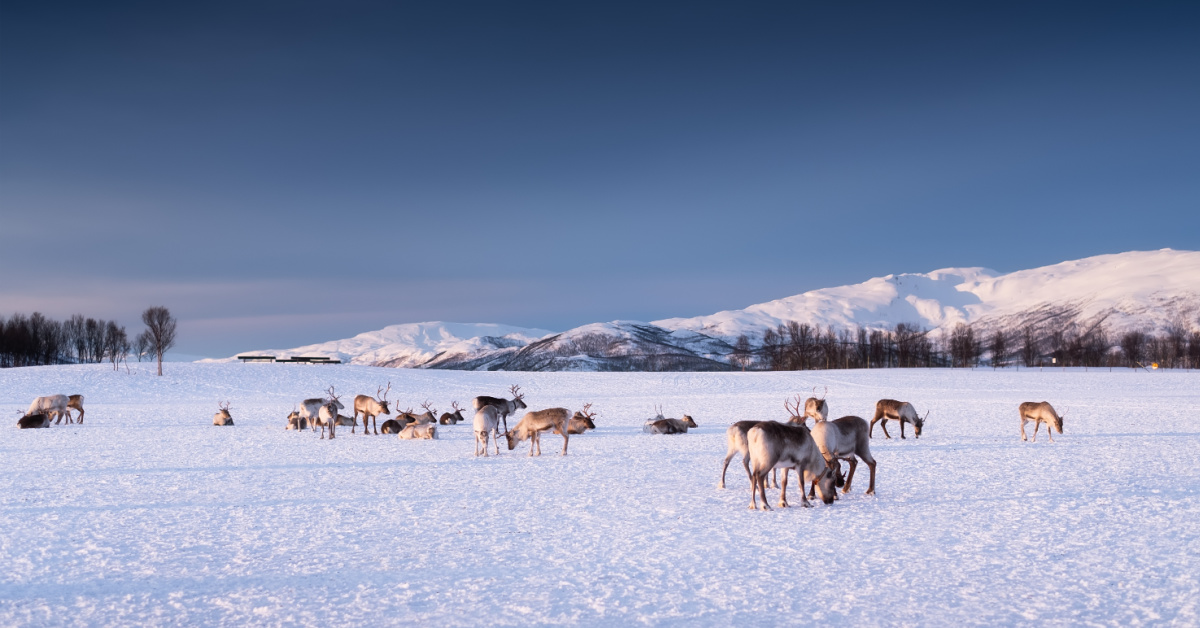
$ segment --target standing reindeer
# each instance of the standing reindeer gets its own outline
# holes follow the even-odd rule
[[[774,469],[796,469],[800,484],[801,507],[811,507],[804,490],[805,482],[814,482],[824,504],[831,504],[835,496],[835,486],[840,470],[830,466],[822,456],[807,428],[802,425],[787,425],[767,420],[751,427],[747,433],[748,448],[751,461],[751,481],[752,501],[749,509],[758,510],[757,497],[761,494],[764,510],[771,510],[766,496],[767,472]],[[779,507],[789,507],[786,499],[787,473],[785,473],[779,503]]]
[[[840,475],[840,460],[848,460],[851,468],[844,482],[843,493],[848,493],[851,489],[851,485],[858,462],[860,458],[868,465],[870,472],[870,482],[866,495],[873,495],[875,491],[876,463],[869,449],[868,423],[863,419],[855,416],[847,416],[836,420],[819,422],[814,427],[811,434],[821,454],[831,467],[837,466]]]
[[[480,447],[482,443],[482,455],[488,456],[487,450],[489,433],[493,435],[492,441],[497,455],[499,454],[499,436],[498,431],[500,412],[495,406],[485,405],[476,411],[473,421],[473,429],[475,437],[475,456],[480,456]]]
[[[378,399],[365,395],[357,395],[354,400],[354,409],[352,429],[354,435],[359,413],[363,414],[364,435],[369,434],[367,420],[371,420],[375,428],[375,435],[379,434],[378,424],[375,418],[378,414],[390,415],[389,404],[386,398],[387,393],[390,392],[390,380],[386,390],[382,387],[378,388],[377,393]]]
[[[925,420],[929,414],[928,410],[924,417],[918,416],[911,403],[888,399],[882,399],[877,402],[874,417],[870,423],[869,437],[873,437],[873,428],[875,423],[882,420],[881,426],[886,438],[891,439],[886,428],[886,423],[889,419],[897,421],[900,425],[901,438],[905,439],[904,430],[905,423],[912,423],[914,431],[914,438],[920,438]]]
[[[828,387],[825,387],[824,392],[819,399],[814,396],[809,398],[805,401],[804,413],[803,417],[813,417],[814,423],[827,420],[829,413],[829,408],[825,399],[828,392]],[[814,386],[813,391],[815,396],[816,390]]]
[[[473,399],[473,408],[477,411],[486,406],[493,406],[497,408],[499,417],[503,421],[504,431],[507,435],[508,430],[507,425],[507,416],[514,414],[517,410],[528,408],[523,399],[524,395],[519,392],[519,386],[515,385],[510,387],[510,392],[514,398],[509,400],[487,396],[479,396]]]
[[[465,421],[465,419],[462,414],[463,410],[459,405],[457,401],[453,401],[451,408],[454,412],[446,412],[441,415],[438,422],[442,425],[453,425]]]
[[[1063,433],[1062,428],[1066,412],[1059,416],[1049,402],[1044,401],[1040,402],[1024,402],[1019,405],[1020,423],[1020,430],[1023,441],[1027,440],[1025,429],[1026,422],[1031,420],[1035,422],[1035,429],[1032,442],[1035,442],[1039,427],[1044,422],[1047,426],[1047,433],[1051,443],[1054,443],[1052,434],[1055,429],[1060,435]]]
[[[83,395],[69,395],[67,418],[69,423],[71,419],[70,416],[69,409],[74,409],[79,412],[78,423],[82,425],[84,418]]]
[[[328,397],[307,399],[301,402],[299,411],[300,417],[306,421],[314,432],[319,424],[321,428],[321,438],[325,439],[325,427],[329,427],[330,434],[329,439],[335,439],[336,418],[339,410],[344,409],[344,405],[340,402],[332,384],[327,391]]]
[[[514,449],[516,445],[525,440],[531,440],[529,456],[533,457],[535,448],[539,456],[541,455],[540,442],[540,433],[554,429],[557,433],[562,434],[564,441],[562,455],[567,455],[570,434],[569,425],[570,411],[565,408],[552,408],[526,413],[512,431],[506,434],[507,444],[510,451]]]
[[[643,432],[651,434],[686,434],[689,427],[693,428],[698,427],[693,418],[685,414],[682,419],[664,418],[661,407],[656,407],[656,416],[645,423],[643,427]]]
[[[58,394],[38,397],[33,400],[25,414],[28,415],[45,414],[56,419],[55,424],[60,423],[64,416],[67,418],[67,423],[72,423],[71,415],[68,410],[69,404],[69,398],[65,395]]]
[[[219,410],[213,415],[213,426],[233,426],[234,423],[230,413],[230,402],[228,401],[219,404]]]
[[[593,419],[597,414],[589,410],[593,404],[584,404],[582,411],[576,411],[569,421],[568,428],[568,432],[573,435],[582,434],[591,429],[595,429],[595,424]],[[552,432],[561,436],[561,431],[558,427],[554,427]]]
[[[727,468],[732,458],[739,453],[742,455],[742,462],[748,477],[752,479],[749,462],[750,461],[747,436],[749,429],[762,422],[750,420],[736,422],[727,429],[727,453],[724,460],[721,479],[717,488],[724,489]],[[785,399],[785,408],[788,412],[790,417],[786,424],[794,426],[805,426],[805,415],[800,413],[800,399],[797,394],[794,407]],[[773,488],[779,488],[778,469],[773,469]],[[784,468],[785,475],[788,469]]]

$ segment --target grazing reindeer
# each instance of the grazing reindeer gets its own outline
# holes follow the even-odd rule
[[[699,427],[690,416],[685,414],[682,419],[673,419],[663,418],[661,406],[656,409],[657,416],[644,424],[643,431],[650,434],[683,434],[687,433],[689,427]]]
[[[517,410],[528,408],[523,400],[524,394],[519,392],[519,386],[515,385],[510,387],[510,392],[515,398],[511,400],[507,400],[488,396],[480,396],[473,399],[473,408],[477,411],[486,406],[495,406],[499,412],[499,417],[503,421],[504,431],[507,435],[508,430],[507,425],[507,416],[514,414]]]
[[[827,505],[834,501],[837,471],[827,463],[816,446],[808,428],[802,425],[787,425],[771,421],[766,421],[753,426],[746,432],[751,463],[751,481],[752,501],[749,509],[758,510],[757,497],[761,494],[764,510],[771,510],[766,496],[767,472],[777,468],[796,468],[800,483],[801,507],[811,507],[804,490],[805,481],[813,482],[819,491],[821,500]],[[785,473],[779,503],[779,507],[789,507],[786,499],[787,473]]]
[[[1023,441],[1027,440],[1025,429],[1026,422],[1031,420],[1035,422],[1035,429],[1032,442],[1035,442],[1039,427],[1044,422],[1047,426],[1047,433],[1051,443],[1054,443],[1052,434],[1055,429],[1060,435],[1063,433],[1062,428],[1066,412],[1059,416],[1049,402],[1024,402],[1019,405],[1020,421],[1020,430]]]
[[[82,425],[84,418],[85,411],[84,413],[83,403],[84,399],[83,395],[69,395],[68,409],[75,409],[79,412],[78,423]],[[70,415],[68,410],[68,422],[70,422]]]
[[[573,435],[585,433],[588,429],[595,429],[595,424],[593,420],[597,413],[590,411],[592,404],[584,404],[582,411],[576,411],[569,421],[568,428],[568,432]],[[552,432],[561,436],[561,431],[558,427],[554,427]]]
[[[525,440],[531,440],[530,456],[534,455],[535,448],[539,456],[541,455],[540,442],[540,433],[554,429],[563,436],[564,444],[562,455],[567,455],[570,431],[569,426],[570,411],[565,408],[552,408],[526,413],[511,432],[506,433],[507,444],[510,451],[514,449],[517,444]]]
[[[849,493],[859,458],[868,465],[870,472],[870,482],[866,495],[875,495],[876,462],[869,449],[868,423],[863,419],[855,416],[846,416],[833,421],[817,422],[812,431],[812,436],[821,454],[831,466],[837,466],[840,475],[840,460],[848,460],[851,468],[843,483],[838,481],[838,486],[843,486],[843,493]]]
[[[437,439],[437,425],[433,424],[411,424],[399,431],[399,438],[403,440],[432,439]]]
[[[370,419],[375,426],[375,435],[379,434],[376,416],[380,414],[390,415],[389,404],[386,398],[387,393],[390,392],[390,380],[385,391],[383,387],[378,388],[377,393],[378,399],[365,395],[357,395],[354,400],[354,410],[352,428],[352,434],[355,433],[357,420],[359,413],[363,413],[364,434],[368,434],[367,423]]]
[[[888,399],[882,399],[877,402],[874,417],[870,423],[869,437],[873,437],[873,428],[875,423],[882,420],[881,426],[886,438],[890,439],[886,426],[886,421],[890,419],[896,421],[900,424],[901,438],[905,439],[904,430],[905,423],[911,423],[914,428],[914,438],[920,438],[925,420],[928,415],[928,410],[924,417],[918,416],[911,403]]]
[[[67,423],[74,423],[68,410],[69,402],[69,398],[65,395],[58,394],[38,397],[33,400],[25,414],[27,415],[46,414],[56,419],[55,424],[61,422],[64,416],[67,418]]]
[[[308,421],[303,417],[301,417],[299,411],[292,411],[287,418],[287,425],[285,430],[304,430],[308,428]]]
[[[51,425],[50,415],[42,413],[36,414],[25,414],[18,420],[18,429],[49,428]]]
[[[315,432],[317,425],[321,427],[321,438],[325,439],[325,427],[329,427],[330,439],[335,438],[336,418],[339,410],[344,409],[344,405],[339,401],[339,397],[335,393],[334,387],[330,386],[327,392],[328,397],[307,399],[301,402],[299,411],[300,415]]]
[[[803,417],[812,417],[814,422],[818,422],[827,420],[829,413],[829,408],[825,399],[828,392],[828,387],[825,387],[824,392],[820,398],[812,397],[808,398],[805,402],[804,413]],[[815,386],[813,390],[815,396]]]
[[[727,429],[727,453],[724,460],[721,478],[718,488],[724,489],[727,468],[732,458],[739,452],[742,456],[742,462],[748,477],[752,479],[749,462],[749,453],[747,435],[749,429],[762,422],[750,420],[736,422]],[[805,426],[805,416],[800,413],[800,399],[797,395],[794,408],[785,398],[785,408],[791,416],[786,424]],[[773,488],[779,488],[778,469],[773,469]]]
[[[234,423],[230,413],[230,402],[227,401],[223,403],[219,403],[219,410],[213,415],[213,426],[233,426]]]
[[[492,405],[485,405],[476,411],[473,421],[473,429],[475,437],[475,456],[480,455],[480,444],[482,444],[482,452],[484,456],[488,456],[487,449],[489,433],[493,435],[493,442],[497,456],[499,452],[499,435],[498,430],[500,413],[499,409]]]
[[[453,401],[451,408],[454,412],[446,412],[441,415],[438,422],[443,425],[453,425],[465,421],[465,419],[462,414],[463,410],[459,405],[457,401]]]

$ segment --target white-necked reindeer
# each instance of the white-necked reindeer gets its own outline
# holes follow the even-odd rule
[[[643,427],[643,432],[651,434],[686,434],[689,428],[699,427],[691,416],[685,414],[682,419],[664,418],[661,407],[656,407],[656,416],[645,423]]]
[[[839,481],[838,485],[843,486],[843,493],[849,493],[859,458],[868,465],[870,472],[870,483],[866,494],[872,496],[875,492],[876,462],[869,449],[868,423],[858,416],[846,416],[833,421],[818,422],[813,428],[811,434],[822,456],[832,466],[837,466],[840,475],[840,460],[847,460],[850,464],[850,470],[843,483]]]
[[[752,480],[747,436],[749,430],[762,421],[747,420],[734,423],[727,430],[727,453],[724,459],[721,477],[718,487],[724,490],[727,468],[732,458],[739,453],[742,455],[742,463],[748,477]],[[787,398],[784,402],[785,408],[789,414],[788,425],[805,425],[805,416],[800,413],[800,397],[796,395],[794,408]],[[774,469],[772,474],[773,482],[773,488],[779,488],[778,469]],[[786,467],[783,472],[787,473]]]
[[[321,426],[321,438],[325,439],[325,427],[329,427],[330,434],[329,438],[334,439],[338,413],[344,406],[340,401],[332,384],[327,391],[328,397],[307,399],[301,402],[299,412],[301,418],[305,419],[314,432],[317,426]]]
[[[525,414],[512,431],[506,434],[507,444],[510,451],[514,449],[516,445],[525,440],[531,440],[529,456],[537,455],[541,456],[540,441],[541,433],[552,429],[563,436],[564,442],[562,455],[567,455],[570,434],[569,425],[571,413],[568,409],[559,407],[530,412]]]
[[[828,392],[828,387],[825,387],[824,392],[820,398],[814,396],[809,398],[805,401],[804,412],[804,417],[813,417],[814,423],[827,420],[829,413],[829,407],[826,401],[826,397]],[[813,391],[815,396],[816,390],[814,386]]]
[[[1052,434],[1055,429],[1062,435],[1063,420],[1066,414],[1058,415],[1049,402],[1044,401],[1040,402],[1024,402],[1019,405],[1020,421],[1020,431],[1023,441],[1027,440],[1025,429],[1026,422],[1031,420],[1035,422],[1035,428],[1032,442],[1035,442],[1039,427],[1044,422],[1047,426],[1047,433],[1051,443],[1054,443]]]
[[[406,440],[437,439],[437,424],[416,424],[414,423],[407,426],[400,431],[398,435],[399,439]]]
[[[377,391],[378,400],[368,395],[357,395],[354,400],[354,409],[352,429],[352,434],[355,432],[358,416],[362,412],[363,418],[364,434],[368,434],[368,421],[370,420],[374,426],[376,436],[379,432],[376,416],[380,414],[390,415],[389,403],[386,398],[387,393],[390,392],[390,380],[386,390],[381,386]]]
[[[901,438],[905,439],[904,428],[906,423],[913,424],[914,438],[919,438],[922,432],[923,426],[929,412],[923,417],[918,415],[911,403],[898,401],[893,399],[882,399],[877,402],[874,417],[870,423],[869,437],[873,437],[873,428],[876,422],[882,421],[881,426],[886,438],[891,438],[886,429],[886,423],[888,419],[897,421],[900,425]]]
[[[568,432],[573,435],[582,434],[591,429],[595,429],[595,424],[593,419],[598,414],[590,410],[592,404],[584,404],[583,409],[575,412],[569,421],[568,428]],[[554,427],[552,432],[561,436],[560,428]]]
[[[488,456],[487,449],[490,434],[498,456],[499,452],[499,436],[498,432],[500,416],[500,412],[495,406],[485,405],[476,411],[473,421],[473,429],[475,437],[475,455],[480,456],[482,446],[482,455]]]
[[[68,410],[69,406],[69,396],[58,394],[38,397],[33,400],[25,414],[30,415],[45,414],[55,419],[56,424],[65,417],[68,423],[72,423],[71,415]]]
[[[442,425],[453,425],[465,421],[465,419],[462,414],[463,410],[459,405],[457,401],[453,401],[451,408],[454,412],[446,412],[441,415],[438,422]]]
[[[233,426],[234,424],[230,411],[230,401],[219,403],[219,410],[213,415],[213,426]]]
[[[749,509],[758,510],[757,497],[761,495],[764,509],[771,510],[766,495],[767,473],[774,469],[796,469],[800,484],[801,506],[811,507],[804,490],[806,481],[815,483],[821,499],[825,504],[831,504],[835,496],[835,486],[840,470],[828,464],[818,449],[808,429],[802,425],[787,425],[767,420],[751,427],[747,433],[748,448],[750,455],[752,501]],[[786,499],[787,473],[785,473],[779,503],[779,507],[789,507]]]
[[[509,400],[487,396],[478,396],[473,399],[473,408],[477,411],[486,406],[492,406],[497,408],[498,414],[504,426],[504,432],[508,433],[507,422],[507,416],[514,415],[517,410],[528,408],[523,400],[524,394],[519,392],[521,390],[517,384],[510,387],[510,392],[514,398]]]

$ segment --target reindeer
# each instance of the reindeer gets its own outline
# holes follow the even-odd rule
[[[46,414],[56,419],[55,424],[61,422],[64,416],[67,418],[67,423],[74,423],[68,410],[69,402],[69,398],[65,395],[58,394],[38,397],[33,400],[25,414],[27,415]]]
[[[750,454],[752,502],[749,509],[758,510],[757,497],[761,494],[764,510],[771,510],[766,496],[767,472],[777,468],[796,468],[800,483],[801,507],[811,507],[804,490],[805,481],[813,482],[819,491],[821,500],[826,504],[832,504],[835,494],[835,484],[841,471],[828,464],[819,451],[807,427],[800,425],[787,425],[768,420],[752,426],[747,433],[748,449]],[[779,507],[788,507],[786,496],[787,476],[786,472],[780,495]]]
[[[514,414],[517,410],[528,408],[523,400],[524,394],[519,392],[519,386],[515,385],[510,387],[510,392],[515,399],[509,400],[487,396],[480,396],[473,399],[473,408],[477,411],[486,406],[495,406],[499,412],[499,417],[503,421],[504,431],[507,435],[508,430],[507,425],[507,416]]]
[[[327,391],[328,398],[315,398],[303,400],[300,405],[299,413],[314,432],[319,424],[321,428],[321,438],[325,439],[325,427],[329,427],[330,439],[335,438],[336,419],[339,410],[344,409],[344,405],[339,400],[332,384]]]
[[[24,414],[18,421],[18,429],[47,428],[51,427],[51,420],[49,414],[41,413],[35,414]]]
[[[473,429],[475,437],[475,456],[480,455],[480,447],[481,443],[483,456],[488,456],[487,449],[489,433],[493,434],[493,442],[497,456],[499,452],[499,435],[498,431],[500,411],[495,405],[485,405],[476,411],[473,421]]]
[[[1032,442],[1036,442],[1036,437],[1041,424],[1045,423],[1047,427],[1047,433],[1051,443],[1054,443],[1052,435],[1054,429],[1061,435],[1063,432],[1062,428],[1066,412],[1059,416],[1049,402],[1043,401],[1041,402],[1023,402],[1019,406],[1021,436],[1023,441],[1027,440],[1025,429],[1026,422],[1031,420],[1035,422],[1035,429]]]
[[[643,427],[643,432],[651,434],[686,434],[689,427],[699,427],[690,416],[685,414],[682,419],[668,419],[663,417],[661,407],[656,407],[656,417],[647,421]]]
[[[287,418],[287,425],[285,430],[303,430],[308,428],[308,421],[303,417],[301,417],[299,412],[295,410],[289,414]]]
[[[814,396],[809,398],[805,401],[804,413],[803,417],[813,417],[814,423],[827,420],[829,413],[829,408],[825,399],[828,392],[828,387],[825,387],[824,392],[819,399]],[[814,386],[813,391],[815,396],[816,389]]]
[[[843,493],[849,493],[859,458],[868,465],[870,472],[870,482],[866,495],[875,495],[876,462],[869,449],[868,423],[858,416],[846,416],[833,421],[826,421],[815,423],[811,434],[821,454],[831,467],[836,465],[840,476],[840,460],[848,460],[850,465],[849,473],[842,484],[840,480],[837,486],[843,486]]]
[[[595,424],[593,420],[597,413],[590,411],[592,404],[584,404],[582,411],[576,411],[569,421],[568,428],[568,432],[573,435],[582,434],[591,429],[595,429]],[[554,434],[561,435],[561,431],[557,426],[553,430]]]
[[[881,426],[886,438],[890,439],[886,426],[886,421],[890,419],[896,421],[900,424],[901,438],[905,439],[904,430],[905,423],[911,423],[914,428],[914,438],[920,438],[925,420],[928,415],[928,410],[924,417],[918,416],[911,403],[888,399],[882,399],[877,402],[874,417],[870,423],[869,437],[873,437],[873,428],[875,423],[882,420]]]
[[[397,417],[402,426],[406,426],[414,423],[420,425],[430,424],[436,422],[435,414],[437,410],[431,407],[431,402],[427,401],[420,405],[426,411],[421,414],[416,414],[411,407]]]
[[[230,413],[230,402],[228,401],[219,404],[219,410],[213,415],[213,426],[233,426],[234,423]]]
[[[413,423],[402,429],[399,433],[399,439],[405,440],[428,439],[437,439],[437,424],[417,424]]]
[[[74,409],[79,412],[78,423],[82,425],[84,418],[84,414],[85,414],[83,406],[84,396],[76,394],[78,395],[69,395],[67,419],[69,423],[71,419],[70,416],[69,409]]]
[[[752,479],[749,463],[749,455],[747,434],[750,429],[762,421],[749,420],[736,422],[727,429],[727,453],[724,459],[720,483],[717,487],[724,490],[727,468],[731,460],[736,454],[741,453],[742,457],[742,462],[748,477]],[[785,408],[790,416],[787,425],[805,426],[805,416],[800,413],[800,399],[797,394],[794,407],[785,399]],[[778,469],[773,469],[773,488],[779,488]]]
[[[386,398],[387,393],[390,392],[390,380],[386,390],[382,387],[377,388],[378,399],[365,395],[357,395],[354,400],[354,409],[352,429],[354,435],[359,413],[363,413],[364,435],[368,434],[367,423],[370,419],[375,426],[375,435],[379,434],[376,416],[380,414],[390,415],[389,404]]]
[[[465,421],[465,419],[462,414],[463,410],[459,405],[457,401],[453,401],[451,407],[453,412],[444,412],[439,419],[439,423],[442,425],[453,425]]]
[[[562,455],[567,455],[570,431],[569,426],[570,411],[565,408],[553,408],[526,413],[512,431],[505,434],[509,451],[514,449],[516,445],[525,440],[531,440],[530,454],[532,458],[536,447],[537,455],[541,456],[540,441],[540,433],[557,428],[559,434],[563,435],[564,443]]]

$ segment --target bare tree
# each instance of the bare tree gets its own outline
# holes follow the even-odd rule
[[[991,360],[994,368],[1006,366],[1009,358],[1008,338],[1002,329],[997,328],[993,333],[990,347],[992,356]]]
[[[745,371],[751,359],[751,345],[747,334],[741,334],[737,339],[735,343],[733,352],[731,356],[731,361],[734,367]]]
[[[1143,365],[1141,363],[1146,342],[1146,334],[1139,331],[1132,331],[1123,335],[1120,340],[1120,347],[1123,355],[1128,366],[1132,368],[1136,368]]]
[[[175,345],[177,322],[166,307],[160,306],[155,306],[146,309],[142,315],[142,319],[147,328],[142,334],[149,345],[151,352],[157,357],[158,375],[162,376],[162,364],[164,353]],[[144,342],[140,336],[138,343]]]

